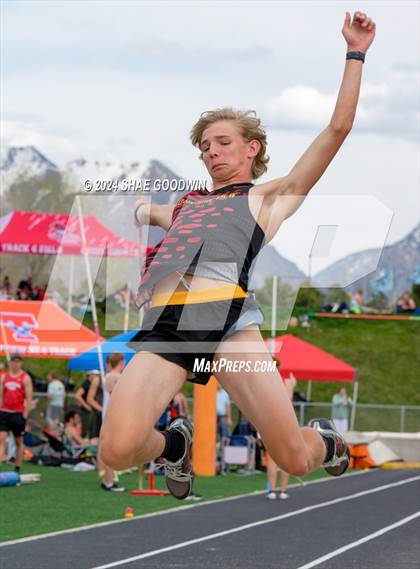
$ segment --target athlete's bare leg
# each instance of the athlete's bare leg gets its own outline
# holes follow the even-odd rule
[[[186,378],[187,372],[179,366],[152,352],[142,351],[136,354],[124,370],[112,393],[100,437],[101,458],[108,466],[116,470],[122,470],[145,463],[161,455],[165,446],[165,437],[153,428],[156,423],[171,400],[181,388]]]
[[[5,431],[1,431],[0,434],[0,462],[8,460],[7,459],[7,443],[8,433]]]
[[[16,450],[15,463],[15,467],[21,468],[20,467],[22,466],[24,450],[23,440],[23,436],[18,436],[20,437],[15,437]]]
[[[311,428],[300,428],[286,389],[277,370],[264,372],[249,371],[235,372],[222,370],[216,374],[218,380],[261,435],[268,452],[279,467],[292,475],[302,476],[321,466],[325,459],[326,447],[319,433]],[[222,357],[233,360],[251,360],[251,369],[255,361],[273,361],[257,326],[250,326],[233,335],[220,344],[214,359],[216,362]],[[226,343],[237,342],[241,344],[241,352],[227,352]],[[248,347],[246,342],[253,342]],[[258,343],[258,354],[256,347]]]

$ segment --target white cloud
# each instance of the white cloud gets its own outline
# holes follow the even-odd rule
[[[58,157],[73,156],[78,155],[78,146],[74,138],[74,134],[70,133],[64,134],[64,130],[56,129],[51,128],[41,117],[33,117],[29,119],[2,120],[1,131],[1,143],[2,147],[20,146],[34,146],[49,158],[54,154],[54,160]]]
[[[398,136],[410,140],[418,140],[419,128],[419,70],[402,66],[393,66],[386,74],[383,80],[379,82],[362,82],[359,101],[354,128],[359,132],[374,133],[392,137]],[[292,130],[308,130],[321,129],[328,123],[334,109],[338,91],[331,93],[323,92],[311,86],[297,85],[296,86],[283,88],[279,95],[268,100],[265,105],[266,120],[271,127]]]

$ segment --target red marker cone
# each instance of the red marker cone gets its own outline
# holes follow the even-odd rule
[[[128,518],[132,518],[134,517],[134,513],[132,508],[130,507],[126,507],[124,516],[128,519]]]

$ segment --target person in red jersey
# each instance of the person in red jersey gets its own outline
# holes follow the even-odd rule
[[[10,432],[14,436],[16,445],[15,469],[19,474],[22,463],[23,457],[23,438],[27,418],[32,406],[32,381],[30,377],[22,368],[22,356],[17,353],[11,356],[9,364],[9,369],[7,373],[1,376],[0,381],[0,460],[7,460],[6,451],[6,447],[7,439]]]
[[[153,427],[169,403],[188,378],[205,385],[212,373],[260,434],[269,454],[281,469],[295,476],[302,476],[322,466],[332,476],[344,474],[349,464],[348,446],[329,419],[315,419],[306,427],[300,428],[289,397],[277,370],[269,369],[272,359],[259,329],[260,310],[248,287],[252,264],[262,248],[273,239],[283,222],[295,213],[324,173],[350,133],[355,119],[365,56],[375,37],[375,23],[365,13],[357,12],[352,16],[346,13],[342,30],[346,45],[344,72],[335,107],[329,122],[287,174],[263,183],[253,183],[267,171],[267,136],[254,112],[224,108],[204,112],[191,130],[191,142],[197,149],[212,182],[211,191],[204,188],[192,191],[181,198],[174,207],[139,204],[134,213],[138,224],[161,225],[166,231],[165,238],[148,254],[136,299],[139,308],[150,301],[140,329],[129,344],[137,353],[126,367],[113,391],[101,433],[102,458],[107,465],[119,471],[159,457],[163,458],[167,487],[178,500],[187,498],[192,488],[192,425],[187,418],[177,418],[163,434]],[[251,369],[242,368],[249,360]]]

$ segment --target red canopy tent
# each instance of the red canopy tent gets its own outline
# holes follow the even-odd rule
[[[355,369],[346,363],[327,352],[317,347],[312,344],[290,334],[279,336],[274,338],[274,355],[280,362],[280,372],[287,376],[292,372],[297,380],[329,381],[350,382],[355,382],[357,374]],[[270,339],[265,341],[269,343]]]
[[[55,255],[59,254],[76,255],[83,255],[80,221],[79,217],[66,214],[43,213],[23,211],[14,211],[0,218],[0,252],[14,254],[44,254]],[[133,241],[127,240],[116,234],[100,223],[94,216],[86,215],[83,219],[87,245],[87,254],[95,256],[132,257],[139,257],[140,249],[139,245]]]
[[[349,382],[353,383],[353,403],[352,410],[351,425],[354,425],[355,414],[358,392],[358,371],[345,362],[337,358],[331,354],[317,347],[310,343],[290,334],[286,334],[272,339],[265,340],[266,344],[271,348],[273,356],[280,361],[279,369],[282,375],[287,376],[292,372],[297,380],[316,381]]]
[[[95,333],[84,326],[78,321],[70,316],[55,303],[47,301],[10,301],[1,300],[0,305],[0,325],[1,329],[0,342],[0,355],[6,355],[15,352],[19,352],[25,357],[46,357],[71,358],[97,345],[97,337]],[[99,341],[104,342],[103,338],[99,336]]]

